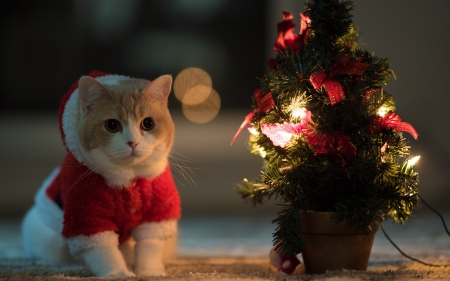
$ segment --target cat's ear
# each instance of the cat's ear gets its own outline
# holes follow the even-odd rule
[[[159,77],[153,81],[143,90],[143,94],[147,96],[151,96],[156,98],[162,101],[165,108],[167,105],[168,97],[171,91],[172,83],[172,77],[169,75],[164,75]]]
[[[79,91],[79,97],[81,106],[84,112],[87,112],[92,104],[97,100],[104,96],[104,95],[108,93],[107,89],[103,87],[100,83],[91,77],[87,76],[82,76],[79,81],[78,87]]]

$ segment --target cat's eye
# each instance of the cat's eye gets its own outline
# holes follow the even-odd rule
[[[110,119],[106,121],[105,122],[105,126],[106,130],[112,133],[116,133],[120,129],[121,125],[119,121],[114,119]]]
[[[144,118],[141,123],[141,129],[146,131],[150,131],[151,130],[155,127],[155,123],[153,119],[154,118],[148,117],[146,118]]]

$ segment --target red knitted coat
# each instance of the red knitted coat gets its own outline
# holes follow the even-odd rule
[[[82,235],[90,236],[105,231],[113,231],[119,234],[119,242],[123,242],[130,237],[132,229],[145,222],[158,222],[171,219],[179,219],[181,215],[180,200],[169,165],[164,172],[155,178],[151,179],[138,178],[134,180],[132,184],[126,188],[112,188],[107,185],[105,179],[100,175],[94,173],[80,163],[69,150],[67,155],[61,166],[59,173],[47,189],[46,193],[49,198],[60,205],[64,212],[64,217],[62,235],[67,238]],[[63,98],[60,110],[59,117],[61,134],[66,148],[65,133],[62,128],[62,115],[69,96],[79,87],[77,82]],[[94,72],[89,75],[94,78],[108,74]]]

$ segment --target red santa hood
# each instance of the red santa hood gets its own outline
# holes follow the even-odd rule
[[[78,87],[78,80],[63,97],[59,109],[59,128],[64,145],[69,152],[73,154],[78,161],[81,162],[81,156],[79,146],[80,146],[77,135],[77,128],[80,117],[80,111]],[[113,85],[117,85],[118,81],[130,79],[131,77],[106,73],[97,71],[93,71],[88,76],[92,77],[102,84]]]

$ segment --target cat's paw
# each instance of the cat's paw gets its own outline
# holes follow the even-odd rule
[[[144,267],[146,268],[140,267],[136,267],[135,272],[136,275],[139,276],[167,276],[164,265],[162,262],[154,262],[150,265]]]

